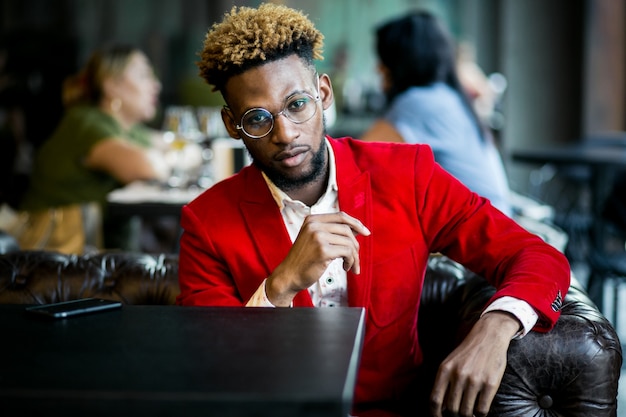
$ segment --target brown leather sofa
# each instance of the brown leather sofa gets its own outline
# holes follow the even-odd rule
[[[521,340],[513,341],[509,352],[507,369],[489,416],[505,417],[558,416],[562,417],[617,416],[617,390],[622,361],[622,349],[615,330],[592,303],[578,282],[574,281],[564,301],[562,315],[555,328],[547,334],[531,333]],[[0,256],[0,303],[40,304],[87,297],[98,297],[119,300],[127,304],[173,304],[178,291],[177,273],[179,261],[175,255],[130,254],[118,252],[79,256],[62,255],[57,253],[13,250]],[[420,337],[429,369],[425,373],[426,385],[432,379],[437,365],[466,333],[494,291],[484,280],[444,257],[433,256],[430,261],[420,312]]]

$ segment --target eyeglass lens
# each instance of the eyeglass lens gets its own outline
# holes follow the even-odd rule
[[[317,100],[310,95],[305,93],[300,93],[288,98],[282,111],[274,115],[266,109],[260,108],[251,109],[244,114],[242,118],[242,128],[247,135],[253,137],[262,137],[269,133],[273,127],[274,118],[281,114],[294,123],[303,123],[309,120],[315,115],[317,108],[316,104]]]

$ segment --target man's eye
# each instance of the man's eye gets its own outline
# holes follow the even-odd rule
[[[311,100],[307,97],[302,97],[295,99],[289,103],[288,108],[289,112],[295,112],[302,111],[310,101]]]
[[[270,121],[272,116],[265,112],[256,112],[247,116],[245,122],[250,125],[259,125],[264,124]]]

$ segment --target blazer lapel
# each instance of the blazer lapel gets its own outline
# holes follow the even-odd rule
[[[292,243],[281,216],[279,209],[268,188],[259,170],[255,167],[249,167],[245,183],[248,191],[247,199],[241,202],[240,205],[249,235],[255,246],[258,258],[262,261],[266,271],[266,278],[284,259],[292,246]],[[302,290],[294,300],[294,306],[312,306],[312,302],[307,290]]]
[[[362,172],[356,164],[352,151],[345,142],[339,142],[331,140],[336,159],[339,202],[339,209],[358,219],[373,232],[373,209],[370,177],[368,172]],[[358,276],[349,270],[348,275],[348,301],[350,306],[367,306],[369,302],[372,275],[373,253],[372,237],[356,236],[360,246],[360,259],[361,271]]]

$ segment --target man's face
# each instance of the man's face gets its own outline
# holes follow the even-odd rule
[[[231,136],[243,140],[255,164],[278,186],[285,191],[293,190],[321,178],[325,173],[327,157],[324,138],[323,110],[332,104],[332,90],[329,78],[325,75],[318,77],[313,69],[306,66],[295,54],[287,58],[269,63],[249,70],[240,75],[231,78],[226,85],[226,100],[230,109],[223,112],[223,119]],[[273,128],[266,136],[254,139],[235,126],[242,125],[242,116],[248,111],[255,108],[267,109],[274,117]],[[276,116],[292,98],[306,93],[314,99],[319,96],[320,100],[307,104],[315,107],[315,114],[309,119],[300,123],[295,123],[283,114]],[[300,102],[296,101],[286,108],[298,108]]]

